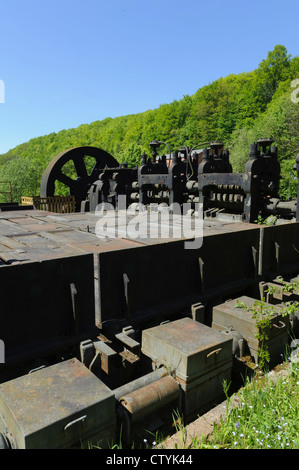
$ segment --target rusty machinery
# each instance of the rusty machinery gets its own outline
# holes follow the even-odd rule
[[[56,181],[64,183],[76,198],[77,214],[61,215],[40,211],[4,212],[0,218],[0,289],[2,302],[0,338],[5,346],[5,360],[0,366],[0,448],[66,448],[96,441],[101,446],[111,446],[121,434],[124,444],[129,445],[147,420],[153,430],[159,421],[167,421],[175,408],[189,421],[223,399],[223,380],[231,381],[236,360],[249,353],[258,362],[258,345],[251,340],[256,326],[235,306],[237,300],[249,303],[263,295],[271,282],[278,286],[282,278],[292,283],[299,271],[298,222],[263,227],[249,222],[259,213],[280,211],[277,193],[280,172],[275,149],[271,141],[263,139],[252,146],[244,174],[233,174],[228,155],[220,142],[215,142],[201,152],[186,148],[167,156],[157,158],[156,151],[161,142],[152,141],[153,160],[145,158],[139,170],[116,165],[116,160],[104,152],[87,147],[64,152],[51,163],[42,179],[41,194],[54,195]],[[205,214],[204,243],[192,251],[184,249],[184,239],[162,242],[100,239],[95,235],[93,211],[101,201],[116,205],[118,196],[126,194],[129,203],[174,202],[203,201]],[[288,340],[290,330],[298,336],[298,315],[287,324],[279,315],[279,305],[287,300],[276,296],[273,302],[278,310],[273,322],[276,326],[271,342],[276,354]],[[72,161],[77,172],[76,180],[63,174],[63,165]],[[94,158],[95,163],[89,175],[83,164],[85,155]],[[233,219],[220,222],[221,209],[233,215]],[[294,204],[284,208],[287,217],[294,216]]]
[[[258,215],[281,214],[282,217],[295,217],[297,200],[284,202],[280,200],[278,195],[280,178],[280,165],[277,158],[277,147],[273,146],[273,139],[260,139],[251,145],[250,150],[249,158],[245,165],[245,169],[244,173],[221,172],[213,169],[207,151],[204,152],[203,159],[199,167],[199,187],[200,199],[203,204],[203,211],[219,211],[242,215],[243,220],[247,222],[253,222],[257,220]]]
[[[201,153],[195,149],[204,143],[191,148],[186,146],[167,155],[157,156],[157,149],[166,142],[154,141],[149,142],[152,149],[152,156],[143,155],[141,164],[139,168],[128,168],[126,163],[119,165],[113,157],[100,149],[89,147],[80,147],[66,151],[57,156],[48,166],[42,178],[40,194],[43,197],[55,196],[55,183],[59,182],[68,188],[70,195],[74,195],[76,200],[76,207],[78,211],[94,211],[99,203],[108,202],[116,206],[120,195],[125,195],[127,199],[127,206],[134,203],[139,202],[145,205],[164,202],[171,204],[175,202],[181,204],[188,202],[193,204],[198,201],[198,165]],[[209,171],[232,171],[229,162],[229,152],[223,149],[222,143],[217,142],[210,145],[210,166]],[[69,177],[63,170],[68,162],[73,162],[76,172],[76,178]],[[92,157],[95,161],[92,171],[88,174],[85,161],[86,156]]]
[[[69,150],[59,155],[50,163],[45,172],[41,184],[41,197],[55,196],[55,182],[58,181],[69,188],[70,194],[75,196],[77,211],[95,211],[99,203],[109,202],[116,208],[120,194],[126,197],[126,206],[141,203],[145,206],[152,203],[180,204],[189,203],[193,211],[197,203],[201,203],[205,217],[231,214],[246,222],[255,222],[259,215],[264,216],[274,214],[286,219],[296,217],[297,200],[283,201],[279,198],[280,166],[277,157],[277,150],[272,139],[260,139],[251,145],[249,156],[243,173],[233,173],[229,158],[229,152],[220,141],[211,142],[209,146],[196,152],[196,148],[205,143],[190,148],[186,146],[167,155],[157,156],[157,149],[165,142],[153,141],[149,144],[153,150],[151,158],[143,154],[140,168],[127,168],[127,164],[119,165],[116,159],[103,150],[91,147],[81,147]],[[73,178],[62,172],[66,162],[73,162],[78,177]],[[96,162],[88,175],[84,160],[86,156],[91,156]]]

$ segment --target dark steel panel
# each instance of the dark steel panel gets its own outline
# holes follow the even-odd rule
[[[14,355],[20,354],[21,357],[35,350],[36,353],[41,352],[57,342],[67,342],[70,338],[83,337],[95,331],[95,322],[94,313],[95,309],[94,294],[94,272],[93,255],[82,255],[32,263],[27,263],[0,267],[0,291],[2,306],[0,315],[1,319],[1,339],[5,342],[6,350],[6,361],[8,365]],[[74,285],[77,293],[72,300],[71,285]]]
[[[215,234],[204,238],[203,244],[198,255],[203,260],[203,273],[204,291],[207,295],[209,291],[215,294],[231,284],[236,283],[245,287],[248,282],[255,282],[257,277],[257,268],[259,244],[259,227],[253,229]]]
[[[235,283],[241,288],[256,282],[259,244],[259,227],[254,229],[232,232],[221,233],[204,237],[202,247],[198,249],[185,249],[184,241],[174,241],[127,250],[103,253],[99,254],[100,278],[100,298],[101,322],[113,319],[121,320],[138,317],[147,313],[158,311],[162,314],[164,309],[166,313],[170,306],[174,310],[180,311],[199,301],[201,296],[220,292]]]
[[[165,312],[168,308],[176,309],[185,308],[189,304],[185,299],[192,297],[194,301],[198,300],[200,290],[198,270],[198,265],[195,261],[196,257],[196,250],[184,250],[184,241],[179,241],[146,246],[119,251],[100,253],[99,257],[100,301],[102,323],[114,319],[120,320],[128,318],[135,318],[143,314],[163,310],[164,303]]]
[[[290,274],[298,272],[299,268],[299,222],[294,223],[288,223],[269,227],[265,226],[263,229],[262,250],[262,275],[273,276],[277,274]]]

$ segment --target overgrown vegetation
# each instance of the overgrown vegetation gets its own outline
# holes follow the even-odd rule
[[[259,65],[257,69],[251,72],[222,77],[210,84],[201,88],[192,96],[187,95],[169,104],[163,104],[157,109],[138,114],[106,119],[88,124],[84,124],[74,129],[64,130],[31,140],[16,147],[0,157],[0,180],[8,180],[12,182],[14,200],[20,200],[21,196],[39,195],[41,177],[48,163],[59,153],[72,147],[87,145],[99,147],[110,153],[120,162],[127,161],[131,167],[139,163],[143,153],[150,154],[149,142],[154,139],[165,141],[169,144],[172,151],[184,145],[192,146],[198,143],[221,139],[230,150],[233,171],[244,171],[244,164],[248,157],[250,144],[259,138],[271,136],[278,147],[283,179],[281,183],[281,197],[287,198],[290,174],[297,151],[299,128],[299,104],[291,101],[291,95],[294,90],[291,86],[292,81],[299,77],[299,57],[291,57],[284,46],[278,44]],[[297,181],[291,180],[291,195],[296,196]]]
[[[256,378],[238,391],[239,406],[230,408],[232,397],[228,397],[226,412],[219,425],[214,426],[213,434],[206,440],[195,439],[193,443],[194,448],[208,447],[218,449],[224,448],[241,449],[299,449],[298,429],[299,407],[299,372],[298,363],[294,361],[288,364],[289,370],[287,374],[277,375],[267,375],[261,379]]]
[[[255,325],[257,330],[255,336],[258,341],[258,363],[260,368],[262,369],[270,363],[270,354],[268,348],[269,333],[273,325],[273,320],[277,318],[278,314],[282,318],[286,317],[290,318],[298,311],[299,303],[294,301],[284,302],[283,304],[276,306],[269,304],[263,300],[256,300],[253,304],[249,305],[238,300],[235,306],[236,308],[240,308],[245,311],[250,313],[255,321]]]
[[[215,422],[212,431],[208,436],[202,435],[192,435],[186,441],[186,429],[182,424],[178,424],[177,431],[179,437],[174,445],[174,449],[299,449],[298,427],[299,409],[299,368],[298,355],[290,361],[288,360],[279,366],[275,373],[257,375],[252,379],[247,378],[244,386],[236,393],[229,395],[230,384],[226,383],[223,384],[226,395],[226,401],[224,413],[218,422]],[[161,449],[169,448],[161,438],[157,445]],[[149,448],[157,444],[153,439],[148,444]],[[238,404],[232,407],[232,402],[238,400]]]

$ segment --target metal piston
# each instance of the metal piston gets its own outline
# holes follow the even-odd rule
[[[120,397],[119,402],[128,412],[132,422],[136,422],[153,413],[157,410],[168,405],[178,399],[180,394],[180,389],[178,384],[174,378],[170,376],[162,378],[159,380],[145,386],[124,396]]]

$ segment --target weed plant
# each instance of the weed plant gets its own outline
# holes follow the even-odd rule
[[[259,340],[258,353],[258,364],[261,369],[264,369],[270,361],[270,354],[268,348],[267,342],[269,338],[269,331],[272,327],[272,320],[279,314],[282,318],[287,317],[291,318],[299,309],[299,303],[291,301],[289,302],[284,302],[283,306],[275,306],[267,304],[264,300],[257,300],[251,305],[247,305],[243,302],[237,301],[235,307],[251,313],[256,325],[257,329],[255,336]]]
[[[237,407],[231,408],[230,405],[232,397],[227,397],[227,406],[225,415],[215,427],[212,434],[208,440],[194,439],[193,448],[210,448],[219,449],[223,448],[238,449],[299,449],[299,363],[290,363],[286,374],[278,375],[267,374],[260,379],[255,378],[237,393],[240,401]]]

